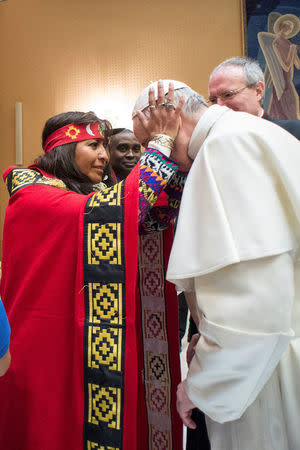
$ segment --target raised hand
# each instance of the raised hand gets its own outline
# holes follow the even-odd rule
[[[158,80],[158,93],[157,102],[155,99],[155,94],[153,86],[149,88],[149,103],[150,117],[141,111],[137,111],[137,115],[140,122],[149,141],[157,134],[163,134],[168,136],[175,141],[178,132],[180,121],[180,115],[184,101],[184,97],[181,97],[176,107],[174,104],[174,88],[173,83],[169,83],[169,90],[167,98],[165,98],[163,82]]]

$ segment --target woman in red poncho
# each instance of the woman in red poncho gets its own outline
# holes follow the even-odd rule
[[[177,295],[164,278],[171,237],[170,223],[176,215],[185,178],[175,161],[149,146],[143,154],[139,163],[126,180],[113,186],[94,192],[92,187],[102,181],[103,171],[109,160],[107,145],[111,125],[91,113],[69,112],[49,118],[43,132],[43,155],[29,168],[9,168],[4,175],[10,197],[4,225],[1,294],[11,326],[12,367],[0,381],[0,447],[7,450],[124,449],[182,449],[180,421],[175,410],[175,391],[180,378],[179,368]],[[168,135],[176,134],[180,107],[163,113],[169,121]]]

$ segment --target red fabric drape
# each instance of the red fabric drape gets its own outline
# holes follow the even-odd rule
[[[11,199],[7,209],[4,230],[1,290],[1,295],[7,309],[12,331],[11,340],[12,363],[9,371],[0,381],[0,426],[1,446],[8,450],[29,450],[38,449],[49,450],[67,448],[82,448],[83,400],[83,332],[84,310],[82,264],[82,218],[87,197],[58,189],[41,185],[27,187],[15,193]]]

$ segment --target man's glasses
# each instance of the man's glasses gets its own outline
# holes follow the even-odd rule
[[[218,103],[217,102],[218,97],[219,98],[225,101],[230,99],[232,98],[250,86],[245,86],[234,90],[228,90],[221,93],[216,96],[209,96],[209,100],[208,98],[209,103],[214,104]]]

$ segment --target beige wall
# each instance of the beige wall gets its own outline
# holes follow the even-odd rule
[[[208,74],[215,65],[227,57],[242,54],[242,34],[240,0],[127,0],[26,0],[7,0],[0,3],[0,46],[1,62],[0,81],[1,96],[0,121],[1,125],[0,142],[1,146],[0,165],[1,174],[7,166],[15,164],[15,139],[14,110],[16,101],[23,102],[23,131],[24,165],[28,165],[41,152],[40,139],[43,124],[47,118],[62,111],[92,109],[102,117],[110,118],[114,126],[130,125],[130,112],[136,96],[150,81],[160,78],[181,79],[206,97]],[[1,226],[8,197],[2,182],[0,192]]]

